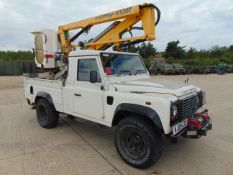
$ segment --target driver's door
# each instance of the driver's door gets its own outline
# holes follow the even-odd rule
[[[78,115],[79,114],[80,114],[87,117],[88,118],[101,119],[103,115],[103,90],[101,90],[102,83],[100,70],[100,66],[97,61],[97,59],[94,55],[90,57],[80,57],[77,61],[77,74],[73,96],[74,113]],[[91,83],[90,80],[90,72],[92,71],[97,71],[98,77],[98,82],[96,83]]]

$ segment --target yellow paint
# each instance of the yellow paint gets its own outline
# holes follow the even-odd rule
[[[77,45],[71,45],[69,35],[67,38],[64,33],[72,30],[81,29],[87,27],[91,27],[98,24],[119,20],[121,20],[119,24],[97,40],[97,41],[90,43],[86,43],[85,46],[86,49],[94,49],[99,50],[109,44],[114,45],[119,48],[120,43],[128,41],[134,41],[139,39],[144,40],[150,41],[155,39],[155,17],[154,8],[150,6],[144,6],[147,4],[143,4],[143,8],[139,5],[134,6],[122,9],[104,14],[94,17],[67,24],[59,26],[58,30],[62,46],[62,51],[67,58],[69,52],[73,50]],[[131,37],[127,38],[122,38],[121,33],[127,30],[130,31],[131,27],[137,23],[141,21],[144,33],[142,36]]]

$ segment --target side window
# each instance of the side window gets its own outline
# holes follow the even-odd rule
[[[98,82],[101,82],[101,79],[98,67],[97,62],[95,58],[92,58],[88,59],[79,59],[78,61],[77,78],[78,81],[90,81],[90,72],[93,71],[97,71],[98,78]]]

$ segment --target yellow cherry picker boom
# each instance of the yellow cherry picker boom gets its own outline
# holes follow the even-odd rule
[[[150,41],[155,39],[155,15],[154,11],[157,10],[157,18],[156,25],[159,21],[160,15],[160,11],[155,5],[151,4],[144,4],[142,5],[138,5],[111,12],[105,14],[90,18],[68,24],[59,26],[59,34],[61,41],[63,51],[66,56],[73,48],[76,48],[76,45],[72,45],[71,43],[78,38],[81,34],[90,30],[92,26],[103,23],[114,21],[110,26],[93,40],[85,45],[85,49],[90,49],[103,50],[113,45],[120,51],[121,44],[129,42],[133,42]],[[126,32],[130,32],[134,29],[144,30],[144,35],[139,36],[135,37],[126,38],[122,38],[122,35]],[[68,32],[76,29],[80,29],[82,30],[70,39]],[[142,27],[132,27],[141,20]],[[121,20],[123,21],[116,21]]]
[[[160,19],[160,11],[154,4],[150,4],[146,3],[146,4],[137,5],[107,13],[86,19],[59,26],[57,31],[48,29],[38,30],[31,33],[35,36],[35,60],[37,67],[41,67],[51,69],[55,68],[59,68],[67,59],[70,52],[78,48],[83,49],[105,50],[113,46],[114,50],[120,51],[124,47],[136,44],[142,42],[147,41],[151,41],[156,39],[155,32],[155,27],[158,23]],[[86,34],[96,25],[101,24],[111,22],[113,23],[109,26],[102,32],[94,38],[85,43],[81,41],[76,42],[77,44],[72,44],[76,41],[77,41],[82,34]],[[139,30],[143,31],[143,34],[137,36],[133,36],[132,33],[133,30]],[[77,30],[79,30],[75,35],[71,36],[70,33]],[[124,37],[123,35],[128,32],[130,35],[130,37]],[[142,26],[134,26],[139,23]]]

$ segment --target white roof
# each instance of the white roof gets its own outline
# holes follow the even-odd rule
[[[88,55],[86,56],[91,55],[99,55],[101,53],[108,53],[123,54],[137,54],[135,53],[122,52],[114,51],[108,51],[94,50],[80,50],[76,51],[71,51],[69,54],[69,56],[81,56]]]

